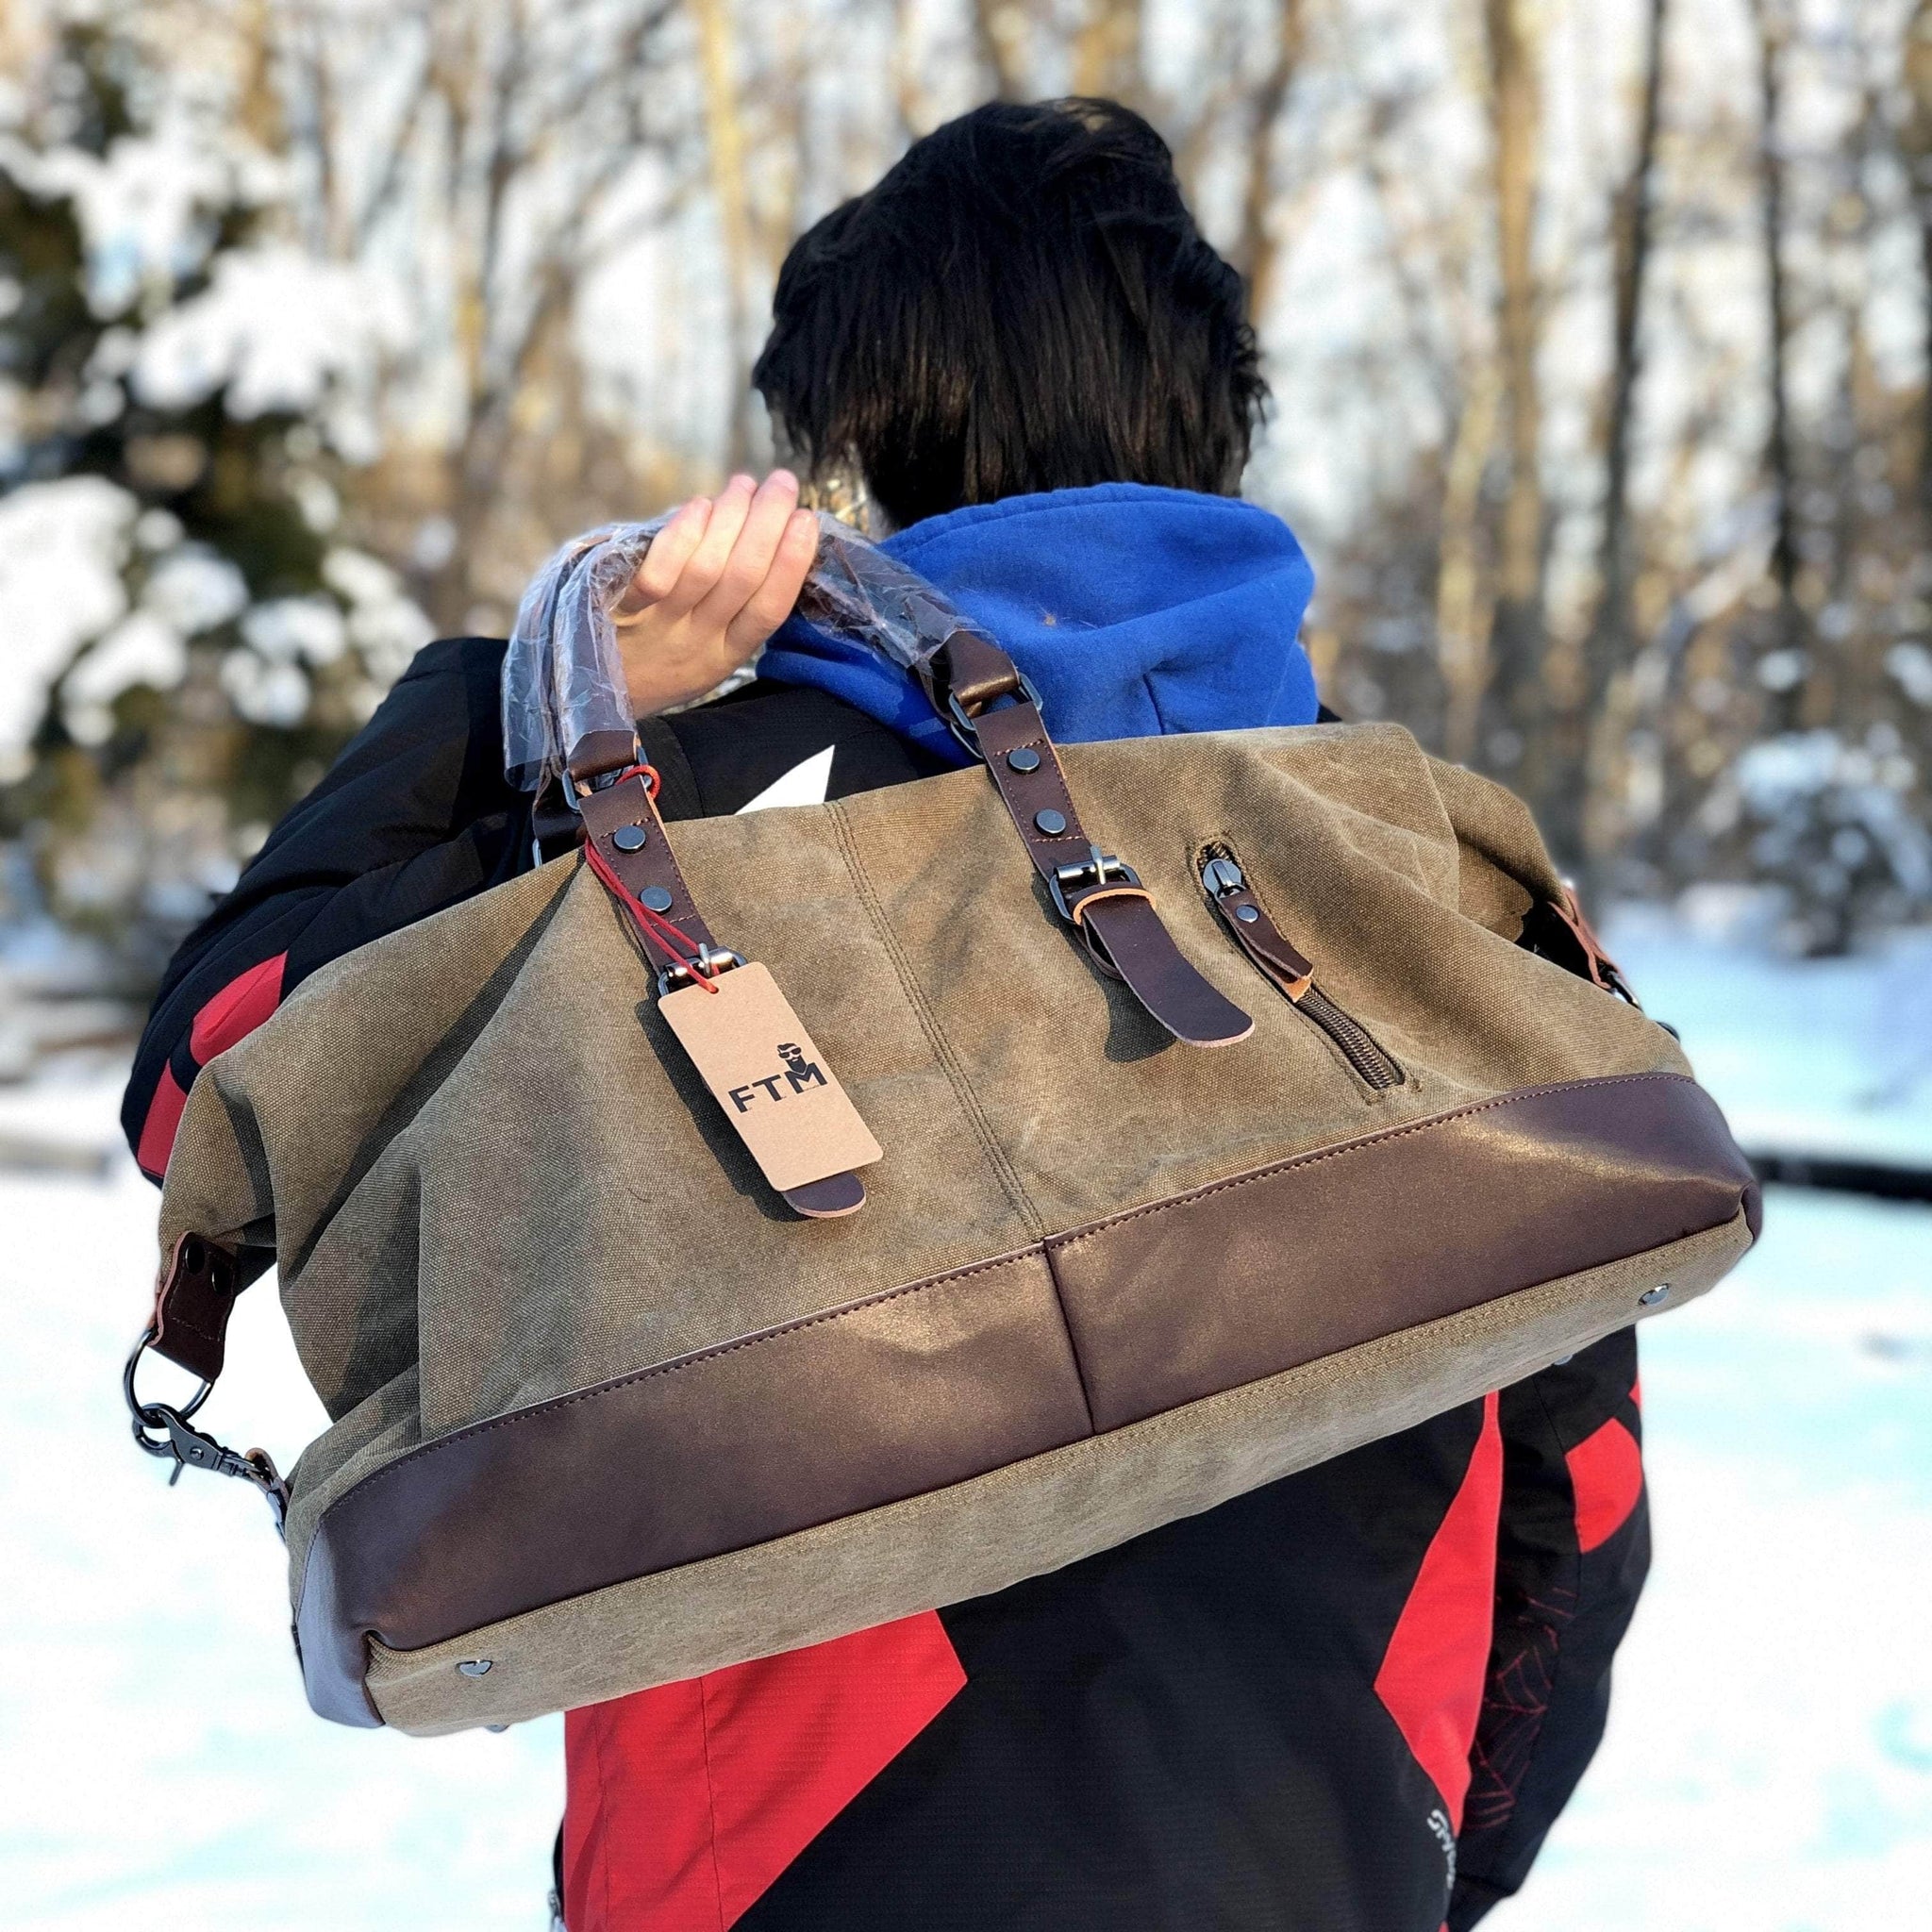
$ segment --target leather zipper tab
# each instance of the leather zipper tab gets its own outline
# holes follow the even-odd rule
[[[1313,965],[1282,935],[1248,885],[1244,874],[1231,851],[1222,846],[1208,847],[1202,869],[1202,882],[1209,899],[1234,939],[1250,959],[1291,1001],[1299,1003],[1313,985]]]
[[[1235,853],[1223,842],[1204,846],[1199,860],[1202,888],[1224,927],[1252,963],[1307,1017],[1325,1034],[1363,1082],[1378,1091],[1405,1084],[1404,1071],[1363,1026],[1314,984],[1314,967],[1281,932],[1252,889]]]

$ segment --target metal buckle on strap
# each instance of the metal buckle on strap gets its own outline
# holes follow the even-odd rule
[[[965,710],[956,694],[949,691],[946,695],[946,721],[955,737],[974,758],[983,759],[984,756],[979,746],[976,722]],[[1024,672],[1015,668],[1019,694],[1043,714],[1043,704],[1037,687]]]
[[[707,974],[719,974],[748,963],[743,956],[730,949],[701,945],[694,965]],[[657,978],[657,990],[660,999],[675,986],[691,983],[695,976],[691,964],[680,962],[660,970]]]
[[[157,1330],[150,1324],[139,1338],[125,1365],[122,1389],[132,1421],[132,1433],[137,1445],[151,1456],[175,1459],[168,1485],[173,1488],[184,1468],[192,1467],[248,1481],[261,1491],[270,1504],[278,1535],[284,1535],[289,1491],[272,1458],[260,1448],[240,1453],[192,1426],[191,1420],[203,1406],[213,1389],[213,1382],[203,1380],[191,1399],[180,1406],[141,1401],[135,1390],[139,1363],[156,1338]]]
[[[1141,882],[1136,870],[1114,855],[1105,853],[1097,843],[1091,843],[1089,859],[1056,868],[1047,884],[1057,910],[1070,923],[1078,924],[1077,901],[1070,906],[1067,894],[1070,891],[1116,885],[1141,889]]]

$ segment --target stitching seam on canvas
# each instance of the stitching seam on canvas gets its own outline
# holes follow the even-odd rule
[[[1050,1247],[1042,1244],[1042,1254],[1057,1308],[1061,1320],[1082,1400],[1090,1435],[1096,1436],[1101,1433],[1096,1421],[1087,1374]]]
[[[856,839],[841,802],[830,802],[830,814],[842,858],[869,918],[894,970],[904,994],[1008,1200],[1036,1241],[1045,1238],[1045,1223],[997,1139],[958,1058],[939,1024],[883,911],[874,884],[858,851]]]
[[[1071,1248],[1133,1221],[1204,1200],[1216,1194],[1267,1180],[1290,1170],[1315,1166],[1398,1140],[1460,1122],[1480,1113],[1555,1093],[1655,1080],[1687,1081],[1684,1075],[1662,1072],[1650,1072],[1568,1082],[1557,1082],[1522,1090],[1360,1138],[1332,1148],[1312,1151],[1111,1217],[1079,1231],[1047,1239],[1048,1248]]]
[[[417,1448],[360,1478],[327,1507],[325,1516],[360,1491],[377,1486],[391,1474],[419,1459],[463,1441],[624,1390],[639,1383],[697,1366],[750,1347],[847,1318],[900,1299],[1022,1262],[1045,1258],[1038,1242],[1016,1253],[907,1285],[641,1369],[630,1374],[461,1428]]]

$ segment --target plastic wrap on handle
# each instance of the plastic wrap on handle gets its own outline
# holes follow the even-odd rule
[[[572,752],[598,733],[630,734],[635,726],[617,638],[616,610],[666,515],[646,522],[610,525],[580,535],[563,545],[534,577],[521,601],[501,678],[506,770],[512,785],[540,792],[567,769]],[[794,610],[804,622],[866,645],[895,665],[913,672],[958,631],[984,633],[929,583],[826,512],[821,511],[818,555]]]

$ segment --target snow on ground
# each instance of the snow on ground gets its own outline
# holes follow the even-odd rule
[[[262,1502],[242,1483],[186,1476],[169,1491],[165,1466],[133,1449],[118,1389],[119,1364],[141,1324],[154,1264],[155,1192],[124,1158],[108,1183],[0,1174],[0,1567],[11,1627],[0,1662],[0,1923],[41,1932],[125,1932],[138,1924],[233,1932],[541,1932],[562,1782],[558,1722],[431,1741],[326,1725],[308,1712],[289,1640],[284,1558]],[[267,1444],[284,1468],[325,1419],[296,1363],[268,1283],[244,1297],[232,1324],[229,1366],[206,1419],[226,1441]],[[115,1096],[96,1086],[7,1097],[0,1124],[17,1129],[37,1115],[48,1139],[108,1138]],[[142,1388],[184,1390],[167,1364],[148,1363]]]
[[[1730,906],[1713,890],[1707,917],[1687,923],[1654,908],[1630,910],[1607,923],[1605,939],[1649,1011],[1678,1029],[1703,1080],[1724,1106],[1740,1142],[1754,1152],[1790,1152],[1932,1168],[1932,928],[1899,934],[1873,953],[1841,959],[1796,960],[1778,957],[1724,929],[1751,923],[1751,908]]]
[[[8,1924],[47,1932],[120,1932],[137,1924],[242,1932],[541,1932],[562,1774],[557,1722],[431,1742],[332,1727],[308,1714],[288,1643],[281,1552],[253,1492],[190,1474],[176,1489],[128,1443],[116,1383],[152,1274],[153,1192],[122,1158],[106,1180],[0,1172],[0,1566],[13,1623],[0,1663],[0,1852]],[[1924,1932],[1932,1903],[1932,1208],[1774,1189],[1764,1242],[1717,1295],[1645,1327],[1645,1415],[1657,1534],[1655,1578],[1623,1657],[1608,1740],[1522,1897],[1494,1914],[1496,1932]],[[1916,983],[1929,956],[1907,946],[1871,963],[1782,966],[1650,923],[1624,921],[1612,940],[1654,1011],[1678,1024],[1700,1069],[1759,1145],[1932,1156],[1932,1033]],[[285,1465],[321,1420],[265,1283],[242,1302],[209,1424],[228,1441],[264,1441]],[[0,1133],[97,1145],[112,1139],[113,1083],[98,1079],[0,1093]]]
[[[1492,1916],[1497,1932],[1922,1932],[1932,1924],[1932,1208],[1774,1188],[1763,1243],[1713,1296],[1644,1328],[1641,1385],[1657,1548],[1652,1584],[1619,1661],[1607,1740],[1519,1900]]]

